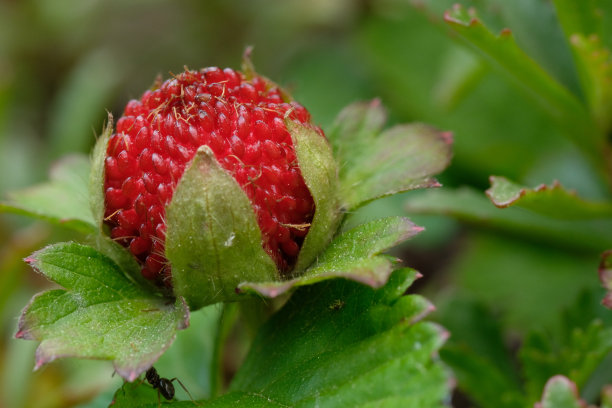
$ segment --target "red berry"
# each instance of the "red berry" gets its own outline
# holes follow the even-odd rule
[[[168,284],[171,271],[164,254],[165,228],[165,210],[184,171],[200,146],[207,145],[212,149],[219,163],[239,184],[250,200],[262,233],[262,246],[275,262],[281,273],[287,273],[294,264],[314,213],[314,202],[298,167],[292,139],[285,125],[286,118],[308,125],[311,117],[306,109],[292,101],[286,101],[280,90],[268,81],[257,76],[247,80],[242,73],[229,69],[209,68],[198,72],[187,71],[163,83],[158,89],[146,91],[140,99],[129,101],[108,144],[105,165],[105,222],[111,227],[111,237],[128,248],[141,264],[143,277]]]

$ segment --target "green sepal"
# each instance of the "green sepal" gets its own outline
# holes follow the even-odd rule
[[[386,119],[386,114],[379,101],[375,100],[368,103],[356,103],[345,108],[340,114],[328,134],[333,146],[340,170],[340,198],[345,209],[351,211],[373,200],[394,194],[420,188],[436,187],[440,185],[432,176],[447,168],[451,158],[452,135],[447,132],[441,132],[429,126],[417,123],[400,125],[381,131]]]
[[[49,181],[38,185],[21,190],[8,193],[8,201],[0,203],[0,212],[10,212],[37,218],[85,233],[90,233],[96,231],[96,223],[90,211],[87,199],[88,195],[87,181],[86,176],[89,170],[89,163],[86,157],[79,155],[71,155],[60,160],[51,168]]]
[[[313,284],[325,280],[337,278],[343,278],[359,282],[375,288],[383,286],[396,266],[397,259],[380,253],[410,238],[424,229],[415,225],[407,219],[402,217],[389,217],[362,224],[336,237],[319,256],[316,262],[300,276],[286,281],[268,282],[244,282],[239,285],[239,290],[244,292],[257,294],[266,297],[273,298],[285,293],[297,287]]]
[[[152,365],[172,343],[178,330],[186,328],[189,323],[189,311],[185,302],[181,297],[176,300],[162,297],[133,283],[113,260],[90,247],[74,243],[60,243],[45,248],[35,253],[26,260],[34,269],[60,285],[63,289],[50,290],[35,296],[22,313],[16,338],[41,341],[36,353],[36,369],[58,358],[71,357],[111,360],[118,374],[131,382]]]
[[[311,194],[315,204],[315,213],[308,232],[300,251],[296,265],[293,271],[294,276],[301,273],[305,268],[309,266],[331,240],[336,231],[342,216],[338,196],[338,179],[337,170],[331,147],[325,138],[312,127],[288,120],[286,124],[292,138],[301,174]]]
[[[60,160],[51,168],[49,181],[26,189],[8,193],[9,201],[0,203],[0,212],[6,211],[38,218],[88,234],[97,233],[102,230],[104,211],[104,161],[106,153],[106,147],[113,130],[113,119],[109,113],[108,121],[102,134],[98,139],[90,160],[80,155],[70,155]]]
[[[105,161],[108,143],[113,131],[113,117],[109,112],[108,117],[108,121],[102,133],[95,144],[91,157],[91,169],[89,175],[89,202],[94,219],[99,229],[102,230],[104,214],[104,199]]]
[[[138,262],[136,257],[127,249],[107,235],[102,232],[87,236],[84,243],[93,247],[98,251],[110,258],[119,266],[123,273],[137,284],[151,291],[160,292],[165,291],[165,288],[157,287],[154,282],[145,278],[141,272],[141,266]]]
[[[166,238],[166,255],[172,267],[172,281],[175,295],[184,297],[192,310],[196,310],[204,306],[222,301],[233,301],[238,299],[235,289],[241,281],[260,281],[278,280],[276,265],[262,247],[261,232],[249,199],[235,180],[218,163],[211,149],[207,146],[201,146],[183,175],[166,210],[167,229]]]

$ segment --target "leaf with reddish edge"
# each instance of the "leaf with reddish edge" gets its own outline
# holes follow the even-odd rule
[[[416,272],[406,268],[394,272],[386,286],[377,290],[345,280],[334,280],[299,289],[282,309],[261,328],[244,363],[230,386],[230,395],[235,392],[263,393],[271,399],[294,407],[323,406],[372,406],[377,404],[407,407],[441,407],[450,383],[444,369],[437,364],[437,349],[446,339],[447,333],[439,327],[420,320],[434,309],[432,304],[417,294],[404,296],[406,289],[418,276]]]
[[[612,328],[607,327],[597,318],[581,327],[572,326],[562,323],[567,327],[558,338],[551,338],[550,334],[542,330],[532,331],[524,340],[519,355],[519,360],[523,369],[524,388],[529,402],[535,402],[539,397],[542,389],[550,377],[557,374],[564,374],[579,387],[586,387],[595,372],[612,350]]]
[[[449,189],[429,190],[415,193],[407,200],[405,208],[410,214],[446,215],[481,228],[499,231],[512,235],[519,235],[524,239],[534,240],[540,244],[544,243],[574,250],[593,252],[599,252],[612,247],[612,219],[568,220],[556,219],[519,208],[511,207],[501,211],[493,205],[481,191],[466,187],[453,190]]]
[[[339,164],[340,194],[343,206],[347,210],[353,210],[375,199],[398,193],[420,188],[438,187],[439,183],[432,177],[446,168],[452,155],[452,133],[439,131],[429,126],[417,123],[400,125],[381,131],[386,119],[386,114],[379,101],[375,100],[368,103],[356,103],[345,108],[338,116],[335,123],[327,134],[334,148],[334,153]]]
[[[554,181],[551,185],[541,184],[532,189],[521,186],[503,177],[490,176],[491,187],[485,193],[497,208],[506,208],[515,205],[549,217],[570,220],[607,218],[612,216],[612,204],[605,202],[595,202],[583,200],[573,191],[565,189],[558,181]]]
[[[605,289],[609,291],[608,292],[602,301],[603,305],[611,309],[612,309],[612,249],[606,251],[602,254],[600,263],[598,271],[600,280]]]
[[[449,333],[437,325],[423,320],[434,308],[428,300],[418,295],[406,295],[406,290],[418,276],[416,271],[405,268],[394,272],[385,286],[377,290],[345,280],[337,279],[298,289],[288,302],[259,329],[248,355],[231,383],[228,393],[212,400],[197,402],[206,407],[290,407],[303,408],[316,406],[335,407],[370,407],[377,406],[411,408],[446,408],[453,382],[449,372],[440,362],[438,351],[447,338]],[[156,393],[150,386],[131,384],[116,390],[113,407],[158,408]],[[163,403],[179,407],[194,406],[192,401],[172,402]]]
[[[576,385],[567,378],[561,375],[558,375],[551,378],[547,383],[544,389],[541,402],[535,403],[535,408],[586,408],[587,406],[585,402],[580,399]]]
[[[90,247],[74,243],[62,243],[46,247],[25,260],[36,270],[64,288],[41,293],[32,298],[20,317],[17,338],[40,341],[36,354],[36,369],[58,358],[73,357],[106,360],[111,360],[118,374],[131,382],[151,366],[172,343],[178,330],[186,328],[189,323],[189,311],[182,297],[176,300],[165,298],[134,284],[111,259]]]
[[[505,29],[497,36],[490,32],[477,16],[473,9],[466,10],[462,5],[456,5],[453,9],[446,12],[444,19],[457,35],[481,55],[495,68],[510,78],[535,99],[552,117],[575,143],[580,147],[603,169],[605,164],[601,156],[601,151],[604,141],[583,103],[565,87],[556,81],[518,46],[510,30]]]
[[[0,202],[0,212],[10,212],[37,218],[85,233],[91,233],[96,231],[96,224],[88,205],[88,194],[87,175],[89,171],[89,162],[85,156],[77,155],[64,157],[51,168],[49,181],[36,186],[8,193],[8,202]]]
[[[359,282],[375,288],[381,287],[386,283],[398,260],[380,253],[410,238],[424,229],[416,225],[406,218],[400,217],[390,217],[373,221],[358,226],[336,237],[319,257],[316,262],[299,277],[287,281],[275,282],[247,282],[239,284],[238,291],[255,293],[265,297],[273,298],[300,286],[308,285],[325,280],[336,278],[343,278]]]

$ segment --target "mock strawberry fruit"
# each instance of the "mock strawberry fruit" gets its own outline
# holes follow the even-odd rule
[[[199,71],[186,71],[145,92],[140,99],[128,103],[106,148],[104,189],[105,193],[105,222],[110,228],[112,238],[126,247],[140,261],[142,275],[147,279],[170,285],[171,266],[165,257],[166,209],[185,170],[200,147],[208,145],[221,167],[234,178],[249,199],[261,232],[262,247],[275,263],[282,277],[293,268],[315,213],[315,202],[302,176],[287,121],[295,122],[314,129],[324,139],[323,132],[310,124],[310,116],[305,108],[288,98],[285,93],[269,80],[256,75],[249,75],[230,69],[209,68]]]

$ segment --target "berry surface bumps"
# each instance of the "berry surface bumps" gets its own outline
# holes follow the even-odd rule
[[[310,116],[304,107],[292,101],[274,84],[258,75],[247,79],[242,73],[229,69],[210,68],[199,71],[186,71],[145,92],[140,99],[129,101],[108,143],[105,164],[105,222],[110,228],[112,238],[128,248],[141,264],[143,276],[160,284],[171,285],[171,269],[164,255],[165,233],[165,210],[184,171],[201,145],[210,147],[219,163],[239,184],[250,200],[262,233],[262,246],[275,262],[281,274],[289,272],[294,264],[314,213],[314,202],[300,172],[291,136],[284,121],[293,120],[309,126]],[[322,130],[316,128],[323,138]]]

